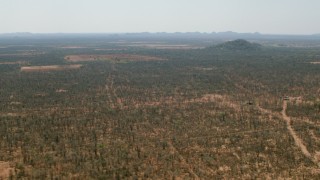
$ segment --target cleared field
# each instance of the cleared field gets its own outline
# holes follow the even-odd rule
[[[26,64],[29,62],[23,61],[15,61],[11,62],[0,62],[0,65],[15,65],[17,64],[20,65],[18,64],[23,65],[21,64]]]
[[[96,51],[114,51],[127,50],[126,48],[118,48],[120,49],[114,48],[108,48],[106,49],[93,49]]]
[[[69,70],[78,69],[82,67],[83,66],[79,64],[75,64],[73,65],[58,65],[42,66],[33,66],[21,67],[21,71],[24,72],[41,72],[56,71],[60,71]]]
[[[320,64],[320,62],[310,62],[310,64]]]
[[[180,50],[191,49],[200,49],[204,47],[202,47],[194,46],[182,44],[183,45],[176,45],[160,44],[133,44],[131,45],[125,45],[123,46],[136,47],[140,47],[150,49],[173,49],[177,50],[182,49]]]
[[[34,51],[30,52],[32,51],[28,52],[15,53],[1,54],[0,53],[0,57],[10,57],[10,56],[15,57],[24,56],[22,57],[27,56],[33,56],[46,54],[43,52],[32,52]]]
[[[60,48],[63,49],[82,49],[87,48],[89,47],[79,46],[64,46]]]
[[[69,62],[81,62],[92,61],[105,60],[117,62],[124,61],[154,61],[167,60],[159,57],[141,55],[123,54],[110,54],[108,55],[70,55],[65,57],[65,60]]]

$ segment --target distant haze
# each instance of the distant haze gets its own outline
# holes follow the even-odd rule
[[[225,31],[248,32],[259,32],[267,34],[313,34],[320,33],[320,0],[1,0],[0,9],[0,33],[19,32],[48,33],[91,33],[134,32],[217,32]]]

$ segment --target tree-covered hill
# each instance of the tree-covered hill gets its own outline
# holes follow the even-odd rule
[[[257,43],[252,43],[242,39],[236,39],[238,40],[230,41],[226,42],[218,45],[209,47],[211,49],[219,49],[224,50],[239,51],[256,50],[262,49],[260,48],[263,46]]]

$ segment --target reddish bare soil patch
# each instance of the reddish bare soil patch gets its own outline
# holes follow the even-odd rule
[[[165,59],[158,57],[141,55],[125,54],[110,54],[108,55],[70,55],[65,57],[65,60],[69,62],[77,62],[96,61],[101,60],[118,61],[154,61],[165,60]]]
[[[13,174],[14,170],[12,167],[11,168],[9,162],[4,162],[0,161],[0,179],[8,179],[10,175],[10,172],[11,170]]]
[[[58,71],[71,70],[78,69],[82,67],[83,66],[79,64],[75,64],[73,65],[59,65],[43,66],[29,66],[21,67],[21,71],[24,72],[43,72],[54,71]]]
[[[316,151],[315,156],[316,160],[319,161],[320,161],[320,152],[318,151]]]

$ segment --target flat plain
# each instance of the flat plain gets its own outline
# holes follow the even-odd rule
[[[17,179],[320,179],[320,143],[320,66],[318,62],[320,55],[320,40],[282,39],[261,40],[256,39],[229,41],[231,39],[199,38],[186,39],[179,37],[162,38],[156,37],[102,36],[98,39],[87,34],[85,37],[28,38],[28,46],[23,38],[5,38],[0,41],[0,100],[0,179],[12,178]]]

